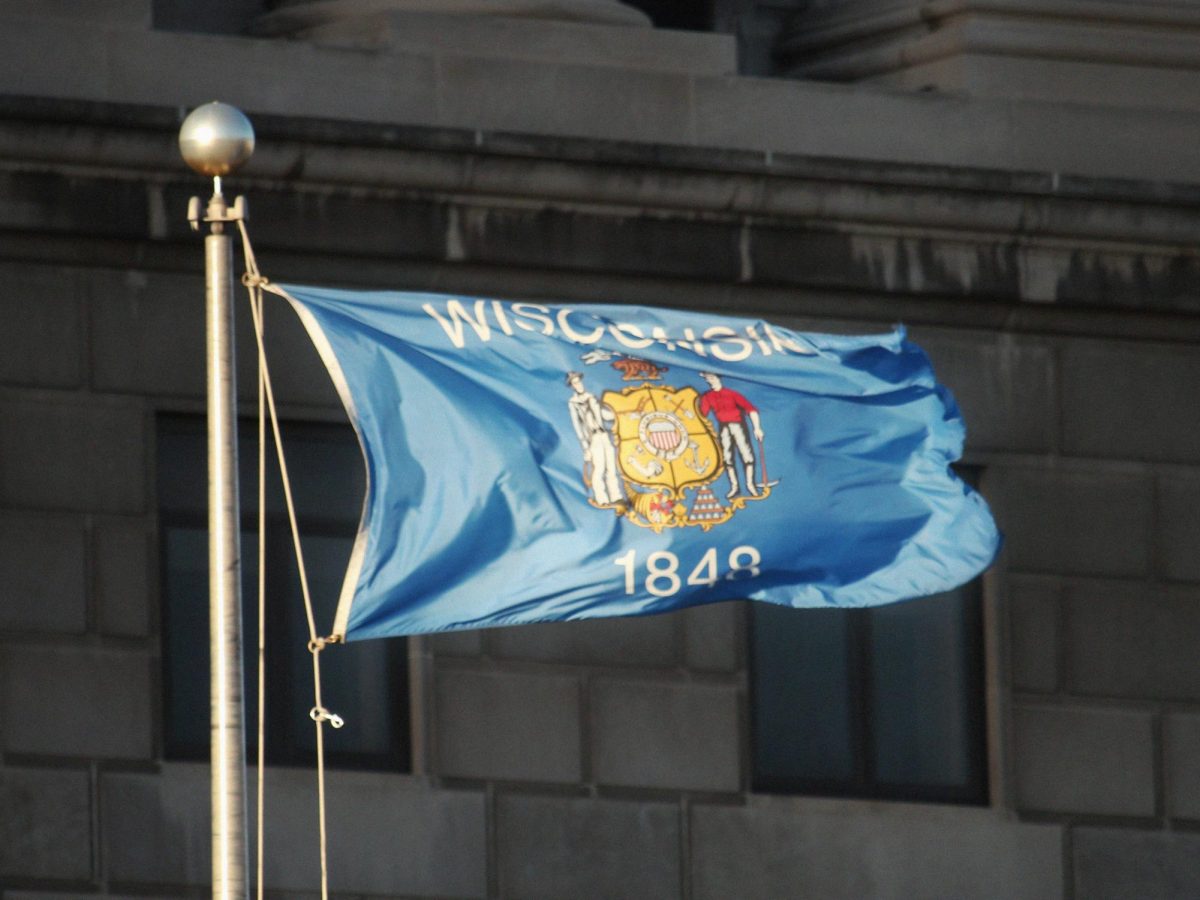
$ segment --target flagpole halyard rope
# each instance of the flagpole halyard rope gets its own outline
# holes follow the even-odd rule
[[[237,222],[241,234],[246,270],[241,280],[248,290],[256,340],[262,393],[270,419],[293,544],[310,639],[307,645],[313,660],[314,704],[310,714],[315,726],[318,791],[318,817],[322,900],[328,900],[328,882],[325,773],[323,727],[326,722],[338,729],[344,724],[341,718],[324,708],[322,700],[319,653],[330,643],[336,643],[337,639],[318,636],[305,566],[290,480],[286,463],[272,384],[264,345],[262,310],[262,291],[268,280],[259,272],[244,220]],[[260,554],[260,574],[264,568]]]

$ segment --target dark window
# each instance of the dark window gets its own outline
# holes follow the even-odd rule
[[[624,0],[628,5],[640,9],[650,17],[656,27],[672,29],[697,30],[711,30],[713,23],[713,5],[711,0]]]
[[[793,609],[757,603],[751,609],[752,786],[759,791],[978,804],[988,803],[981,579],[932,597],[867,609]],[[959,476],[976,484],[980,472],[964,467]]]
[[[158,491],[163,608],[164,750],[169,759],[207,759],[209,734],[207,501],[205,420],[200,417],[162,416],[157,423]],[[284,423],[283,434],[319,634],[328,634],[358,522],[363,494],[363,467],[357,440],[348,426]],[[272,451],[268,453],[266,550],[267,584],[267,682],[266,757],[271,764],[312,764],[315,760],[315,729],[308,715],[313,703],[311,655],[307,652],[308,631],[281,484]],[[406,644],[401,640],[376,640],[329,647],[321,654],[324,705],[347,721],[341,730],[326,729],[327,760],[336,767],[406,770],[410,764]],[[245,421],[240,424],[239,464],[241,477],[244,650],[248,749],[253,753],[257,716],[257,426]]]

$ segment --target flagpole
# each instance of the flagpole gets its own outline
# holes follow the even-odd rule
[[[198,107],[184,121],[179,132],[179,146],[186,163],[199,173],[213,177],[214,190],[201,217],[199,197],[190,200],[188,216],[194,230],[199,230],[201,220],[211,225],[205,240],[209,518],[209,575],[212,827],[212,891],[214,900],[246,900],[248,896],[247,872],[245,740],[242,661],[239,506],[237,472],[236,388],[234,371],[232,244],[225,226],[244,217],[242,197],[229,207],[222,192],[221,178],[243,164],[254,150],[254,134],[248,119],[234,107],[215,102]]]

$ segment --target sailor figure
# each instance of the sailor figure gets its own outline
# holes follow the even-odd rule
[[[625,500],[620,481],[613,436],[609,424],[615,420],[614,413],[583,387],[583,374],[571,371],[566,377],[566,382],[575,392],[568,402],[572,422],[583,452],[585,478],[591,489],[595,503],[600,506],[614,506]]]

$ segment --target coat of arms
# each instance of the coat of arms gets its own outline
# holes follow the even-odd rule
[[[569,404],[573,424],[584,455],[584,480],[593,506],[612,509],[635,524],[658,531],[670,527],[700,526],[705,531],[728,520],[749,501],[767,498],[774,483],[767,481],[763,461],[763,432],[758,411],[738,390],[725,387],[719,375],[700,372],[707,388],[660,385],[662,369],[645,360],[623,357],[612,365],[628,379],[632,371],[643,382],[597,396],[585,387],[583,373],[571,371],[565,379],[574,392]],[[612,358],[613,354],[594,350],[583,359],[590,364]]]

